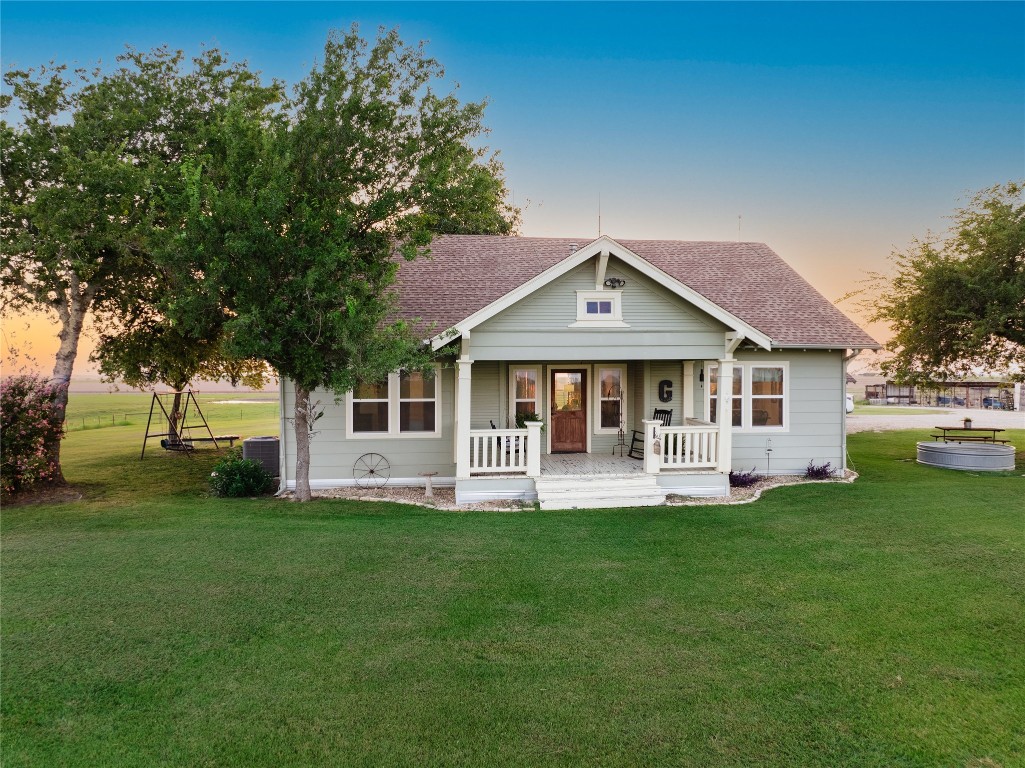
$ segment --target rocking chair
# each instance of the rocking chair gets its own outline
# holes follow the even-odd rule
[[[644,455],[644,447],[646,438],[644,430],[633,430],[631,445],[627,455],[632,458],[639,459],[643,459]],[[666,409],[654,408],[652,419],[660,421],[662,426],[670,426],[672,417],[673,409]]]

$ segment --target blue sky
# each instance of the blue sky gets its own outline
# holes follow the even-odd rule
[[[318,56],[328,29],[359,22],[367,35],[381,25],[398,27],[407,42],[425,39],[465,99],[489,98],[489,144],[500,151],[516,201],[524,210],[524,235],[597,236],[597,195],[601,193],[603,232],[630,238],[736,239],[739,213],[742,239],[767,242],[831,300],[846,292],[868,270],[883,268],[891,250],[946,224],[944,218],[967,192],[1025,175],[1025,3],[274,3],[52,3],[0,2],[0,57],[5,68],[49,61],[110,62],[126,43],[145,49],[164,43],[196,53],[201,43],[213,43],[267,75],[297,81]]]

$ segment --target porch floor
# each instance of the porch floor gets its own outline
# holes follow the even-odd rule
[[[643,474],[643,461],[625,456],[602,455],[581,453],[571,454],[544,454],[540,457],[541,475],[614,475]]]

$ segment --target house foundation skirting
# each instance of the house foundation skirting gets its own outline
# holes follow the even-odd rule
[[[719,472],[710,471],[708,472],[683,472],[679,473],[663,472],[656,476],[659,487],[667,494],[673,494],[685,496],[700,497],[724,496],[729,494],[729,476]]]
[[[467,479],[458,479],[455,484],[456,488],[456,504],[468,504],[500,500],[516,500],[528,502],[537,501],[537,493],[533,479],[528,477],[472,477]]]
[[[456,504],[471,504],[492,501],[517,501],[532,502],[537,501],[538,495],[533,477],[473,477],[465,479],[450,477],[433,477],[434,487],[456,487]],[[660,490],[667,494],[703,497],[726,495],[729,491],[728,477],[717,472],[680,472],[682,473],[663,472],[655,477]],[[310,484],[312,490],[326,490],[357,486],[353,478],[335,479],[311,479]],[[385,487],[425,487],[424,477],[395,477],[390,479]],[[285,485],[285,490],[295,490],[295,479],[289,479]]]
[[[356,481],[350,477],[345,479],[310,479],[311,490],[326,490],[345,487],[357,487]],[[425,487],[425,479],[421,477],[395,477],[389,479],[384,487]],[[434,477],[431,485],[437,487],[453,487],[457,480],[453,477]],[[294,490],[296,486],[295,479],[289,479],[285,485],[285,490]]]

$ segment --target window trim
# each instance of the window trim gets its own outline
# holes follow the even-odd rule
[[[400,431],[400,402],[432,402],[427,398],[401,398],[399,371],[390,372],[388,376],[388,414],[389,430],[385,432],[356,432],[353,428],[352,407],[355,400],[352,389],[345,393],[345,434],[347,440],[406,439],[436,439],[442,436],[443,415],[442,404],[442,371],[440,365],[434,365],[435,373],[435,429],[431,431]]]
[[[607,369],[615,369],[620,372],[621,402],[621,416],[624,432],[629,425],[628,416],[629,403],[628,398],[628,383],[627,376],[628,368],[626,363],[594,363],[592,376],[593,386],[592,398],[595,404],[593,411],[593,434],[598,435],[618,435],[620,427],[601,427],[601,404],[603,400],[600,389],[601,383],[601,371]]]
[[[509,402],[508,413],[508,423],[514,428],[515,423],[517,398],[515,377],[516,371],[528,370],[535,373],[535,396],[533,400],[535,404],[534,412],[543,418],[543,382],[541,374],[541,365],[522,365],[511,362],[508,366],[508,381],[509,385],[508,398]],[[525,402],[529,400],[525,398],[521,400]]]
[[[741,425],[732,427],[733,433],[742,434],[785,433],[790,432],[790,391],[792,386],[789,369],[789,361],[754,359],[732,361],[733,366],[742,368],[743,379],[741,399]],[[783,424],[758,426],[753,424],[752,415],[752,401],[760,398],[752,395],[753,373],[754,368],[779,368],[783,370],[783,392],[782,396],[783,416]],[[710,405],[711,401],[710,387],[707,383],[710,378],[710,369],[719,367],[719,360],[704,362],[704,370],[706,381],[704,389],[704,420],[711,421]]]
[[[629,327],[623,320],[622,307],[622,290],[576,290],[576,321],[568,327],[592,327],[601,328],[620,327],[624,328]],[[607,314],[587,314],[587,303],[595,301],[611,301],[611,312]]]

